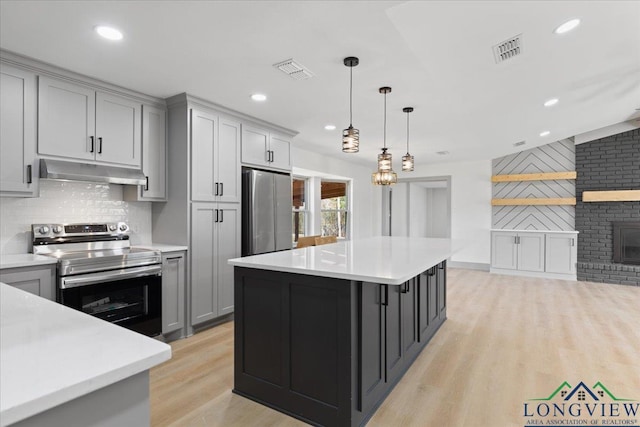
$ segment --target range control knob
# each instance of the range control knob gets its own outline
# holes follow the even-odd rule
[[[125,231],[129,228],[128,227],[127,225],[123,223],[124,224],[121,224],[119,228],[121,229],[119,230],[123,232]]]
[[[39,231],[39,233],[44,235],[49,233],[49,227],[47,226],[41,226],[38,231]]]
[[[117,227],[117,225],[115,224],[110,224],[109,226],[109,230],[112,231],[116,231]]]
[[[62,232],[62,227],[60,225],[56,225],[52,227],[52,231],[57,234]]]

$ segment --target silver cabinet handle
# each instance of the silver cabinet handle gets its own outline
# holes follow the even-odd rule
[[[101,283],[148,276],[161,275],[162,269],[160,265],[159,265],[130,268],[113,271],[109,271],[105,273],[97,273],[85,274],[61,278],[60,288],[66,289]]]

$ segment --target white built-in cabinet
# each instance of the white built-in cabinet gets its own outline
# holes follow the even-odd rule
[[[37,109],[36,75],[31,72],[2,63],[0,67],[0,196],[27,197],[38,197],[38,167],[36,155],[36,131]]]
[[[186,277],[185,273],[186,255],[184,251],[162,253],[162,333],[165,334],[180,330],[184,327],[185,313],[185,283]]]
[[[191,136],[192,140],[191,153],[192,180],[191,197],[192,201],[211,201],[235,203],[240,201],[241,193],[241,184],[239,171],[240,157],[240,123],[235,121],[220,117],[214,113],[196,109],[191,109]]]
[[[233,267],[228,264],[229,259],[237,257],[241,250],[240,208],[238,204],[222,203],[192,203],[191,208],[192,212],[191,259],[191,323],[196,325],[226,314],[232,313],[234,309],[233,296]]]
[[[245,125],[242,126],[242,163],[245,164],[277,169],[284,170],[291,170],[291,154],[290,147],[291,143],[290,138],[261,128]]]
[[[166,201],[167,197],[167,136],[166,109],[152,106],[146,104],[142,106],[142,171],[146,178],[146,185],[138,186],[126,186],[124,192],[125,200],[136,201]]]
[[[93,163],[102,163],[135,167],[141,167],[141,102],[113,94],[100,92],[89,87],[47,77],[40,76],[38,87],[38,154]]]
[[[493,230],[491,236],[491,272],[504,274],[529,275],[544,277],[566,278],[575,280],[577,255],[576,241],[578,232],[540,231],[525,231],[513,230],[503,231]]]

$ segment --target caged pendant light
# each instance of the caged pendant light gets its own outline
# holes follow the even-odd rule
[[[378,156],[378,171],[372,174],[372,183],[376,185],[391,185],[397,182],[397,175],[392,168],[392,155],[388,151],[386,144],[386,95],[391,92],[391,87],[383,87],[379,89],[380,93],[384,94],[384,115],[383,138],[383,145],[382,152]]]
[[[409,152],[409,114],[414,111],[413,107],[406,107],[401,110],[407,114],[407,153],[402,158],[402,171],[410,172],[414,170],[414,157]]]
[[[348,57],[344,59],[344,65],[350,68],[350,123],[349,127],[343,130],[342,145],[342,151],[346,153],[357,153],[359,150],[359,130],[352,127],[352,121],[352,74],[353,68],[359,64],[359,59],[356,57]]]

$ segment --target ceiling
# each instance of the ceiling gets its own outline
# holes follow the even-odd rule
[[[400,169],[400,156],[406,152],[406,115],[401,108],[414,106],[410,119],[410,150],[419,164],[494,158],[632,119],[639,114],[640,102],[640,2],[632,1],[226,1],[0,1],[0,48],[158,97],[168,97],[183,91],[299,132],[294,143],[304,148],[372,166],[383,142],[383,97],[377,88],[390,85],[393,90],[388,96],[387,144],[394,155],[395,168]],[[359,56],[361,64],[353,69],[353,124],[361,133],[360,154],[341,153],[341,130],[349,125],[349,69],[342,64],[346,56]],[[492,46],[522,33],[522,54],[496,65]],[[296,81],[274,68],[273,64],[293,57],[315,74],[312,79]],[[92,30],[97,24],[112,24],[125,34],[121,42],[103,40]],[[582,19],[578,28],[561,36],[553,33],[554,28],[571,18]],[[250,100],[251,93],[265,93],[269,99],[261,104]],[[548,98],[559,98],[559,103],[549,109],[542,106]],[[325,124],[335,124],[337,130],[325,131]],[[551,132],[546,138],[538,135],[544,130]],[[513,147],[518,141],[527,141],[523,146]]]

